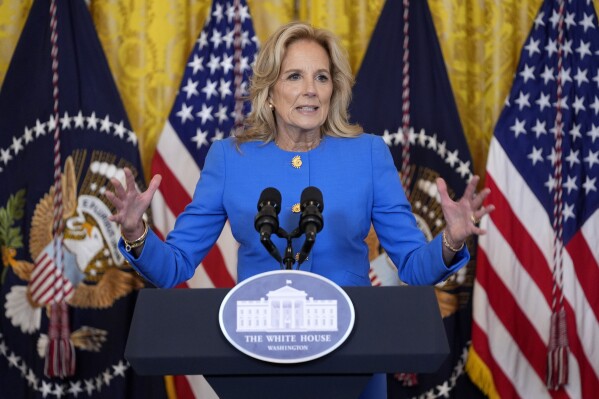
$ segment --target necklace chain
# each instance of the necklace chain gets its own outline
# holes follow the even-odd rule
[[[281,149],[287,151],[310,151],[317,147],[318,147],[322,140],[322,137],[319,137],[318,141],[315,143],[310,145],[305,149],[295,149],[297,148],[291,149],[286,149],[280,146],[276,139],[273,140],[276,146]]]

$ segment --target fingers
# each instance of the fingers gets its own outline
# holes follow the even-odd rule
[[[475,175],[471,180],[468,185],[464,193],[463,199],[469,202],[472,210],[472,214],[470,216],[472,223],[477,226],[483,216],[487,214],[495,208],[491,205],[487,206],[488,207],[483,206],[484,201],[489,195],[491,191],[489,188],[485,188],[476,194],[476,186],[480,180],[479,176]]]
[[[149,186],[148,186],[147,190],[140,194],[137,198],[139,206],[143,208],[144,212],[150,205],[152,200],[155,193],[159,187],[162,177],[159,175],[155,175],[150,182]]]
[[[479,209],[473,212],[470,217],[475,229],[474,233],[477,234],[484,234],[487,232],[484,230],[479,228],[479,223],[484,216],[490,214],[494,209],[495,211],[495,206],[493,205],[489,205],[487,206],[483,206]]]
[[[484,200],[490,193],[490,189],[486,188],[477,194],[476,192],[476,188],[480,179],[479,175],[474,175],[469,182],[463,194],[462,199],[468,201],[472,206],[472,208],[479,208],[482,204]],[[438,190],[441,197],[441,201],[443,204],[444,199],[450,199],[446,182],[442,178],[438,177],[436,180]]]
[[[481,218],[486,215],[493,211],[495,209],[494,205],[490,205],[486,206],[482,206],[473,212],[472,217],[480,221]]]
[[[108,216],[109,220],[118,224],[122,224],[124,216],[123,212],[124,208],[124,203],[114,193],[110,191],[105,191],[105,195],[115,208],[116,209],[115,213]]]
[[[463,198],[470,199],[474,198],[475,196],[476,188],[480,179],[479,175],[474,175],[471,179],[466,187],[465,192],[464,190]]]
[[[135,178],[132,172],[129,168],[125,167],[124,170],[125,175],[126,191],[129,192],[137,192],[136,187]]]
[[[124,203],[121,198],[125,198],[124,195],[124,191],[122,186],[118,180],[113,178],[110,182],[114,185],[115,192],[108,190],[105,193],[106,198],[109,200],[116,210],[115,214],[109,215],[108,219],[119,224],[123,221],[121,219],[122,217],[121,212],[124,208]],[[114,192],[121,194],[116,194]]]
[[[481,235],[485,235],[487,231],[486,230],[481,228],[477,226],[475,226],[475,227],[472,234],[480,236]]]
[[[476,216],[479,220],[484,216],[490,214],[494,209],[495,211],[495,206],[493,205],[487,205],[489,206],[484,206],[482,207],[477,211],[478,215]]]
[[[471,205],[473,209],[477,209],[481,207],[484,201],[490,193],[492,191],[488,188],[486,188],[481,191],[473,196],[471,201]]]
[[[159,187],[162,179],[162,175],[156,174],[158,175],[153,176],[149,184],[147,191],[150,192],[152,197]]]
[[[436,180],[437,188],[440,196],[441,204],[443,205],[449,198],[450,200],[448,192],[447,185],[443,178],[439,177]]]
[[[160,184],[162,177],[159,175],[154,176],[151,181],[147,190],[139,194],[133,173],[129,168],[124,168],[124,173],[125,183],[123,184],[116,177],[110,180],[114,188],[114,192],[108,190],[105,194],[116,210],[115,214],[110,216],[110,220],[118,223],[122,225],[139,224],[137,223],[149,206],[153,196]]]
[[[112,177],[114,178],[109,179],[114,189],[114,193],[117,198],[122,198],[126,195],[125,190],[123,186],[120,181],[116,178]]]
[[[105,195],[107,198],[117,210],[122,208],[123,207],[123,203],[118,196],[116,196],[113,192],[109,191],[107,191],[106,190]]]

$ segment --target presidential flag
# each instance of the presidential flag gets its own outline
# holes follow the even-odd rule
[[[226,1],[214,0],[207,20],[190,56],[171,112],[160,136],[155,155],[152,160],[152,174],[162,174],[163,180],[151,203],[154,220],[154,231],[163,238],[172,230],[176,218],[191,200],[209,148],[213,142],[229,136],[242,125],[244,117],[249,111],[251,105],[245,100],[250,76],[258,45],[247,5],[245,0]],[[232,287],[236,283],[237,251],[238,246],[227,223],[217,242],[199,266],[193,278],[184,285],[190,287]],[[186,378],[176,377],[175,382],[178,392],[186,397],[215,397],[203,378],[190,376]]]
[[[497,209],[481,223],[489,234],[480,238],[473,308],[472,349],[467,368],[474,381],[492,398],[592,398],[599,390],[599,249],[599,76],[599,35],[595,10],[591,1],[546,0],[542,4],[523,48],[512,88],[496,126],[488,157],[486,185],[492,189],[488,199]]]
[[[104,194],[110,187],[110,178],[124,178],[123,167],[130,167],[138,177],[138,185],[143,189],[143,176],[135,133],[131,129],[84,0],[59,1],[35,0],[14,54],[0,93],[0,240],[2,256],[2,272],[0,279],[0,399],[86,397],[109,398],[161,398],[166,396],[163,378],[136,377],[123,354],[137,292],[144,285],[118,251],[119,227],[107,219],[114,209]]]
[[[445,226],[435,179],[440,176],[446,180],[451,195],[455,198],[460,197],[472,175],[472,161],[465,139],[427,2],[388,0],[383,8],[358,75],[350,112],[353,120],[363,126],[365,131],[381,135],[390,148],[419,226],[429,240],[441,232]],[[420,397],[434,398],[439,397],[474,398],[480,395],[463,371],[470,339],[471,307],[471,293],[474,269],[473,261],[436,290],[450,346],[451,353],[436,374],[401,374],[388,378],[389,398]],[[371,241],[371,279],[374,285],[399,284],[397,270],[385,253]],[[468,246],[474,259],[475,243],[469,242]]]

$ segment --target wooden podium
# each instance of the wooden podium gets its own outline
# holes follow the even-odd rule
[[[450,352],[433,286],[407,287],[343,287],[353,303],[356,316],[354,328],[347,340],[336,350],[318,359],[298,364],[278,364],[261,361],[240,352],[229,343],[221,332],[218,320],[219,306],[229,289],[144,289],[139,294],[124,355],[137,373],[143,375],[203,374],[221,399],[236,398],[357,398],[373,373],[416,372],[435,373]]]

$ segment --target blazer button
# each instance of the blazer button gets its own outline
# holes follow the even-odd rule
[[[294,168],[299,169],[302,165],[302,161],[300,156],[298,155],[297,155],[292,158],[291,164]]]
[[[299,213],[301,211],[301,207],[300,203],[297,203],[292,206],[291,211],[294,213]]]

